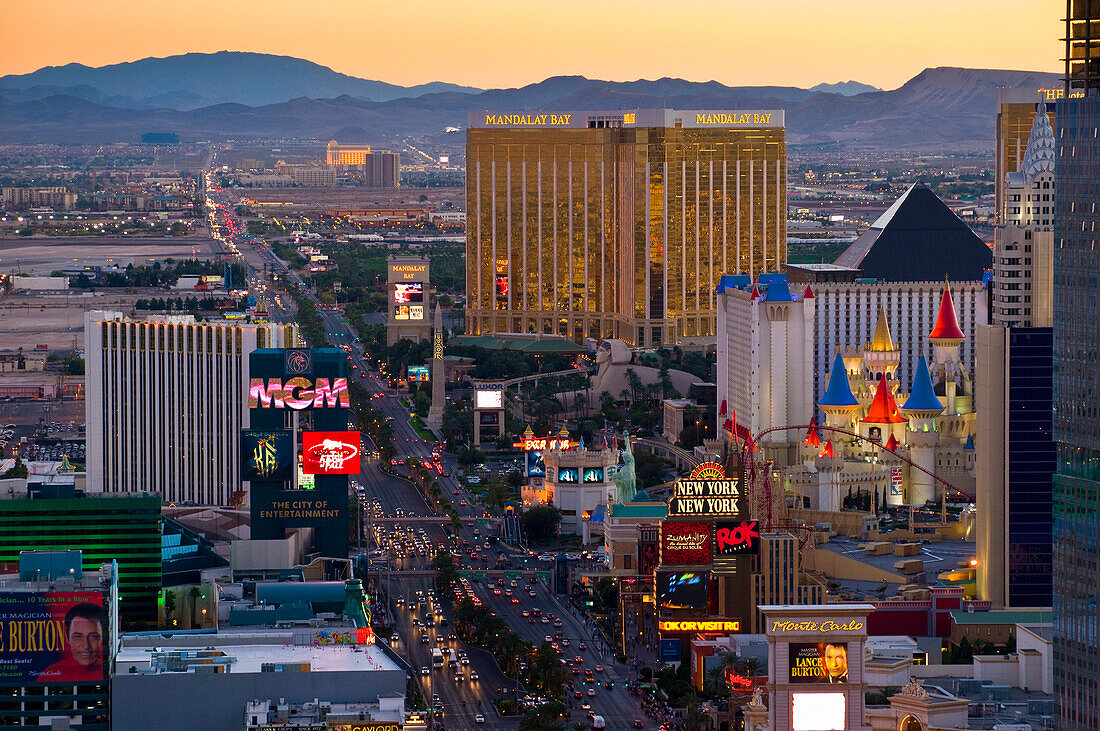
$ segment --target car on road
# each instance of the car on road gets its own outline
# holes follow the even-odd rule
[[[601,665],[596,665],[595,667],[595,671],[598,672],[603,672],[604,670],[603,666]]]
[[[429,667],[425,666],[421,668],[421,675],[426,676],[430,675],[431,671]]]
[[[470,674],[470,680],[478,680],[479,676],[477,672],[475,671],[471,671]]]
[[[485,722],[485,716],[479,713],[475,715],[474,720],[476,724],[484,724]]]
[[[645,727],[644,721],[639,719],[637,719],[633,721],[633,728],[641,729]]]
[[[588,688],[587,691],[587,695],[590,696],[595,696],[596,692],[595,688]]]

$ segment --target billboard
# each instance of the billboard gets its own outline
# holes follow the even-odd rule
[[[705,522],[682,522],[662,521],[661,526],[661,561],[663,565],[678,565],[709,564],[711,560],[711,543],[710,524]]]
[[[105,682],[105,650],[109,645],[108,623],[102,593],[89,591],[73,592],[0,592],[0,635],[3,649],[0,653],[0,682],[7,684],[42,682]]]
[[[408,382],[425,382],[429,381],[429,366],[415,366],[411,365],[407,367],[408,371]]]
[[[292,438],[292,432],[287,429],[262,430],[258,429],[246,429],[242,431],[241,446],[241,481],[273,480],[286,481],[291,478],[294,461]]]
[[[562,483],[575,484],[579,482],[579,473],[577,469],[573,468],[559,468],[557,478],[557,482]]]
[[[799,692],[792,693],[791,726],[792,731],[845,731],[848,727],[846,723],[846,694],[842,692]]]
[[[757,521],[715,521],[715,555],[720,556],[743,555],[755,555],[759,554],[760,535]]]
[[[267,408],[301,410],[316,408],[350,408],[350,399],[346,377],[308,379],[304,377],[292,377],[283,382],[282,378],[251,378],[249,386],[248,408]]]
[[[680,638],[662,638],[659,640],[660,646],[660,660],[663,662],[679,662],[681,659],[681,647],[682,643]]]
[[[656,584],[658,603],[662,609],[684,609],[688,608],[705,609],[707,604],[707,572],[693,572],[659,571],[657,575]]]
[[[546,473],[546,469],[543,457],[543,452],[540,450],[531,450],[526,452],[526,475],[529,477],[544,477]]]
[[[848,646],[846,642],[826,642],[822,643],[789,643],[789,683],[816,683],[839,684],[848,682]]]
[[[303,440],[302,451],[302,465],[304,474],[341,475],[359,474],[361,470],[360,461],[360,431],[337,431],[333,432],[305,431],[302,435]]]
[[[500,389],[480,389],[475,391],[475,401],[474,405],[476,409],[499,409],[503,408],[503,391]]]
[[[394,286],[394,302],[397,304],[411,304],[424,302],[424,282],[396,282]]]
[[[602,468],[585,468],[583,471],[583,483],[603,483],[603,472]]]
[[[424,305],[409,305],[409,315],[408,319],[413,320],[423,320],[425,315]]]
[[[487,411],[478,413],[479,419],[479,424],[482,426],[495,426],[499,424],[499,414],[495,411]]]

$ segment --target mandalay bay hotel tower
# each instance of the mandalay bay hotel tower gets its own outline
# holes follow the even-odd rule
[[[619,338],[634,346],[651,346],[705,339],[716,331],[716,285],[722,274],[773,272],[784,262],[786,230],[786,153],[783,110],[689,110],[649,109],[612,112],[484,112],[470,115],[467,134],[467,323],[469,333],[556,333],[579,342],[583,338]]]

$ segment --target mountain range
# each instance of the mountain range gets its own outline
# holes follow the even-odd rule
[[[347,76],[303,59],[254,53],[222,52],[213,54],[193,54],[92,68],[76,64],[44,68],[29,74],[0,77],[0,139],[10,143],[58,142],[81,143],[136,142],[147,131],[176,132],[183,141],[282,138],[328,139],[384,145],[407,136],[442,137],[445,127],[465,127],[468,112],[499,111],[629,109],[660,107],[688,109],[785,109],[789,144],[840,146],[849,150],[988,150],[993,144],[997,86],[1038,88],[1057,84],[1057,75],[1039,72],[951,68],[926,69],[897,89],[884,91],[853,81],[819,85],[809,89],[787,86],[727,86],[714,81],[700,82],[669,78],[623,82],[601,81],[578,76],[557,76],[519,88],[483,90],[439,82],[407,87]],[[361,130],[360,139],[343,139],[341,130]]]

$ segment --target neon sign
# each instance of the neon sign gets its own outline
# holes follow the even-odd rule
[[[740,632],[740,620],[688,620],[684,621],[670,620],[661,620],[659,624],[659,630],[663,632]]]
[[[303,410],[312,408],[337,407],[350,408],[350,399],[347,378],[341,377],[330,380],[326,378],[318,378],[315,382],[306,378],[297,377],[288,379],[284,384],[280,378],[250,378],[248,408],[289,408],[295,410]]]
[[[579,442],[566,438],[554,438],[524,437],[522,441],[513,443],[512,446],[527,451],[536,451],[555,450],[569,451],[578,446]]]

